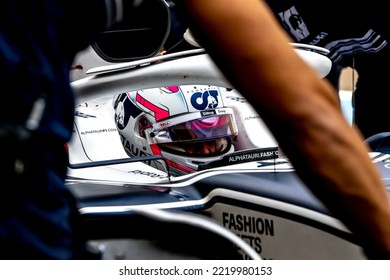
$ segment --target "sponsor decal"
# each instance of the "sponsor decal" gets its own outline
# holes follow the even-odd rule
[[[262,118],[258,115],[253,115],[255,116],[247,116],[243,119],[246,121],[247,121],[255,119],[260,119]]]
[[[216,113],[216,111],[214,110],[207,110],[209,111],[204,111],[200,112],[202,117],[206,116],[215,115]]]
[[[166,122],[159,123],[159,126],[163,128],[164,127],[169,126],[171,122],[169,121],[164,121]]]
[[[262,241],[261,236],[267,236],[274,237],[275,231],[274,221],[271,219],[240,214],[225,212],[221,212],[222,218],[222,223],[224,227],[234,232],[241,238],[246,242],[259,254],[261,254],[263,250],[262,245]],[[243,254],[243,259],[247,258],[247,256]]]
[[[246,98],[239,96],[226,96],[225,98],[235,102],[244,103],[248,103],[246,99]]]
[[[279,152],[278,147],[273,147],[271,148],[266,148],[254,149],[243,151],[236,152],[226,155],[222,159],[205,164],[199,165],[199,170],[202,170],[217,167],[225,166],[242,163],[257,161],[267,160],[271,159],[275,159],[279,157]]]
[[[76,117],[89,118],[96,118],[96,116],[88,114],[78,111],[76,111],[75,114]]]
[[[138,157],[147,156],[150,155],[141,150],[139,148],[134,146],[134,144],[130,143],[125,137],[121,136],[121,142],[123,146],[127,153],[133,156]]]
[[[193,93],[190,99],[191,104],[195,109],[200,110],[210,109],[215,108],[217,107],[219,103],[218,99],[219,93],[217,90],[208,90],[204,92],[197,92]]]
[[[133,171],[128,171],[129,174],[142,175],[152,178],[160,178],[162,179],[168,177],[165,175],[159,174],[151,172],[144,171],[140,170],[131,170]]]
[[[303,214],[301,206],[295,209],[294,203],[289,205],[294,206],[290,209],[280,205],[278,199],[275,203],[266,204],[272,208],[283,210],[279,214],[275,215],[271,212],[267,213],[260,208],[256,208],[252,203],[260,206],[264,204],[260,201],[257,203],[251,199],[247,201],[244,197],[237,199],[244,203],[237,207],[233,204],[217,203],[208,209],[210,216],[214,218],[223,226],[236,234],[251,246],[264,259],[270,260],[279,259],[321,259],[332,256],[338,259],[350,258],[352,256],[364,259],[366,258],[362,253],[361,248],[347,237],[336,234],[331,230],[319,226],[317,222],[322,223],[323,218],[319,217],[313,219],[301,219],[298,217],[309,217]],[[245,260],[250,258],[239,248],[237,248]],[[234,193],[227,196],[234,200]],[[244,201],[250,202],[246,205]],[[308,209],[308,213],[313,210]]]
[[[250,152],[236,153],[232,155],[228,155],[224,157],[227,159],[228,163],[233,163],[233,164],[246,162],[255,161],[259,161],[264,160],[273,159],[278,157],[278,148],[270,148],[266,149],[257,149],[254,151]]]
[[[117,132],[117,129],[115,128],[101,128],[103,129],[98,129],[85,131],[81,131],[80,134],[83,135],[95,134],[106,133]]]
[[[226,109],[218,109],[216,110],[217,114],[227,114],[228,113]]]
[[[262,235],[275,236],[274,224],[273,220],[269,219],[264,219],[260,217],[248,216],[246,215],[230,213],[226,212],[222,212],[222,221],[224,226],[229,229],[240,232],[256,234]]]

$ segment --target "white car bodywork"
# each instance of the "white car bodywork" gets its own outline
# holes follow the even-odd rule
[[[250,244],[265,259],[365,259],[361,249],[355,242],[352,235],[338,220],[331,216],[316,198],[301,184],[289,162],[278,149],[278,145],[257,113],[236,90],[229,91],[231,103],[237,114],[240,140],[238,144],[240,150],[249,151],[245,156],[259,155],[265,149],[271,149],[275,154],[280,153],[277,157],[265,160],[257,158],[253,161],[240,161],[236,164],[221,166],[178,177],[169,177],[165,172],[156,169],[143,162],[127,162],[128,156],[124,151],[115,125],[112,97],[123,92],[141,89],[174,85],[208,84],[227,88],[231,87],[206,53],[201,49],[125,63],[101,65],[86,71],[87,76],[71,83],[77,95],[77,101],[74,134],[69,146],[70,162],[67,183],[81,200],[80,212],[87,217],[98,215],[117,215],[147,208],[196,210],[206,214]],[[296,52],[323,77],[327,75],[331,66],[329,59],[325,56],[326,50],[296,44]],[[138,190],[153,190],[151,195],[133,202],[134,194]],[[116,195],[122,199],[105,203],[102,198]],[[122,255],[130,258],[126,246],[120,249]],[[90,202],[97,196],[100,200],[98,204]],[[200,193],[192,196],[193,191]]]

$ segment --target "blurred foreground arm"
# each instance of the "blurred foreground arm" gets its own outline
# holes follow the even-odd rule
[[[369,257],[378,258],[390,256],[390,206],[388,197],[378,171],[368,155],[368,151],[360,134],[347,123],[343,116],[334,90],[325,80],[321,80],[317,73],[302,61],[288,43],[288,37],[280,27],[264,2],[259,0],[176,0],[178,4],[183,5],[190,27],[200,44],[205,47],[213,59],[237,90],[242,93],[259,113],[274,135],[282,149],[290,159],[299,175],[307,185],[321,200],[335,216],[341,220],[359,239]]]

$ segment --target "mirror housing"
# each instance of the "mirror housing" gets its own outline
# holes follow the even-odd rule
[[[124,16],[122,22],[115,24],[109,29],[102,33],[92,45],[95,52],[104,60],[108,62],[127,62],[155,56],[160,52],[169,34],[170,26],[170,16],[168,4],[163,0],[148,0],[146,1],[133,1],[130,7],[124,8]]]

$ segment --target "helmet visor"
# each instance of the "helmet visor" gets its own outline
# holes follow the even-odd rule
[[[197,141],[187,141],[179,142],[165,143],[157,144],[160,149],[173,154],[180,155],[187,157],[210,157],[219,156],[224,154],[228,152],[231,148],[232,142],[230,137],[225,137],[223,138],[219,138],[207,140]]]
[[[237,135],[237,129],[233,114],[212,114],[214,115],[205,116],[175,124],[178,118],[172,119],[172,122],[168,123],[164,128],[156,129],[151,129],[146,133],[147,137],[151,144],[155,144],[179,142],[206,140],[221,138],[224,138]]]

